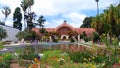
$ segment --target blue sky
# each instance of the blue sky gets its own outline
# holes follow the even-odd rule
[[[33,6],[32,7],[32,11],[36,13],[37,15],[36,21],[40,15],[43,15],[44,16],[46,20],[45,25],[45,27],[56,27],[61,24],[62,24],[64,20],[66,20],[68,24],[72,25],[74,27],[80,27],[80,26],[82,23],[85,17],[94,16],[96,16],[97,12],[96,12],[97,10],[95,9],[97,9],[95,0],[34,0],[35,2]],[[12,26],[13,22],[13,13],[16,7],[20,7],[20,4],[22,0],[0,0],[0,20],[2,21],[4,20],[4,16],[1,11],[3,6],[8,6],[12,9],[12,13],[9,15],[5,24],[9,26]],[[109,7],[111,3],[112,4],[116,4],[115,5],[119,3],[120,1],[120,0],[99,0],[99,9],[100,11],[98,12],[103,13],[103,10]],[[22,22],[23,24],[23,21]]]

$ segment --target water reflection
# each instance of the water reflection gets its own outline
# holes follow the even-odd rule
[[[23,49],[27,46],[31,46],[36,49],[35,50],[35,51],[40,52],[41,50],[50,49],[55,49],[66,50],[70,50],[71,48],[76,49],[78,48],[78,45],[75,43],[65,42],[61,42],[55,43],[49,42],[51,43],[40,43],[36,44],[34,43],[21,45],[17,45],[5,46],[6,47],[1,50],[0,49],[0,53],[11,52],[15,52],[15,50],[22,49]],[[70,46],[75,46],[73,47]]]

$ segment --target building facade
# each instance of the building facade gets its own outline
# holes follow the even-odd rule
[[[4,41],[17,42],[18,40],[16,36],[17,34],[20,30],[17,29],[9,26],[4,25],[0,25],[0,27],[1,27],[6,30],[7,34],[7,37],[1,40]]]
[[[75,28],[67,23],[68,22],[64,21],[63,24],[60,25],[55,28],[45,28],[47,32],[58,32],[60,35],[62,40],[63,39],[66,38],[64,39],[69,39],[69,34],[67,34],[71,31],[73,31],[77,33],[78,40],[80,40],[80,35],[84,33],[82,32],[85,32],[87,36],[87,37],[92,38],[93,36],[93,32],[95,32],[95,29],[91,28]],[[32,30],[36,32],[36,33],[40,35],[42,33],[39,33],[39,28],[33,28]]]

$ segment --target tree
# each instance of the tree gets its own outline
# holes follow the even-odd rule
[[[31,13],[31,7],[34,3],[34,0],[26,0],[27,3],[29,8],[28,11],[28,13]]]
[[[6,30],[1,27],[0,28],[0,40],[2,40],[2,39],[7,37],[7,33]]]
[[[33,21],[33,13],[35,12],[31,12],[31,6],[34,4],[34,0],[24,0],[20,2],[22,3],[21,6],[23,8],[24,14],[24,27],[25,25],[25,18],[27,22],[27,28],[31,30],[34,26],[33,23],[32,19]],[[25,11],[28,9],[28,12]],[[26,13],[25,14],[25,12],[26,12]]]
[[[58,42],[58,37],[60,36],[59,32],[55,31],[56,32],[50,32],[50,35],[53,42]]]
[[[120,23],[120,19],[119,21],[120,17],[120,13],[119,15],[120,11],[119,13],[120,6],[119,8],[115,7],[117,6],[111,5],[110,6],[107,10],[105,10],[106,17],[105,17],[107,21],[107,22],[110,26],[109,32],[108,33],[110,37],[110,38],[114,36],[118,38],[119,38],[120,34],[119,35],[120,31],[119,25]]]
[[[28,30],[24,30],[26,31],[22,31],[17,34],[16,37],[20,40],[23,38],[28,41],[38,39],[39,37],[34,31]]]
[[[26,1],[27,0],[23,0],[22,2],[21,0],[21,6],[24,13],[24,27],[26,27],[25,23],[26,17],[25,15],[26,11],[27,7],[28,9],[28,5]]]
[[[82,23],[81,28],[91,28],[91,24],[92,20],[93,17],[86,17],[83,21],[83,25]]]
[[[11,9],[8,7],[6,6],[2,8],[4,9],[0,11],[2,11],[2,12],[5,16],[5,21],[3,22],[5,22],[8,16],[11,12]]]
[[[69,36],[71,42],[74,42],[78,40],[76,37],[77,37],[78,33],[75,31],[71,31],[73,30],[70,31],[67,33]]]
[[[99,15],[99,8],[98,4],[99,0],[95,0],[97,3],[97,15]]]
[[[13,27],[18,29],[21,30],[22,30],[22,25],[21,21],[22,19],[22,15],[21,11],[19,7],[18,6],[15,10],[15,12],[13,14],[13,19],[14,23],[13,21]]]
[[[120,34],[119,35],[120,31],[119,32],[120,28],[120,9],[119,11],[120,7],[119,5],[115,6],[116,5],[110,5],[110,7],[109,7],[106,9],[105,9],[103,14],[97,15],[94,19],[93,17],[92,23],[92,27],[96,29],[96,30],[99,34],[100,35],[105,34],[106,36],[109,35],[110,39],[110,41],[112,37],[116,37],[119,38]]]
[[[45,27],[44,26],[44,22],[47,20],[45,19],[43,19],[45,18],[41,15],[37,21],[39,23],[37,25],[41,28]]]
[[[24,10],[25,12],[28,7],[28,13],[31,13],[31,7],[34,3],[34,0],[24,0],[20,2],[22,3],[21,6],[23,8],[23,12]]]

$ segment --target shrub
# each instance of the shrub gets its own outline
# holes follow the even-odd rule
[[[35,53],[35,49],[31,46],[26,46],[23,51],[21,51],[20,55],[19,53],[19,57],[18,61],[19,59],[19,64],[22,66],[27,67],[31,65],[32,61],[33,60],[35,60],[33,59],[38,57],[38,54]]]
[[[93,42],[95,42],[99,41],[99,34],[97,32],[93,32]]]
[[[36,56],[37,58],[37,53],[36,55],[35,50],[32,46],[26,46],[24,50],[20,53],[19,57],[20,59],[29,60],[33,60]]]
[[[89,40],[90,39],[85,36],[84,38],[83,38],[85,42],[88,42]]]
[[[80,52],[73,52],[75,53],[68,52],[71,60],[73,60],[75,62],[79,62],[83,63],[84,62],[88,62],[89,60],[88,59],[90,58],[90,54],[84,52],[78,51]]]
[[[10,53],[5,53],[1,55],[2,58],[0,62],[0,67],[3,68],[10,68],[10,62],[12,59],[12,54]]]

